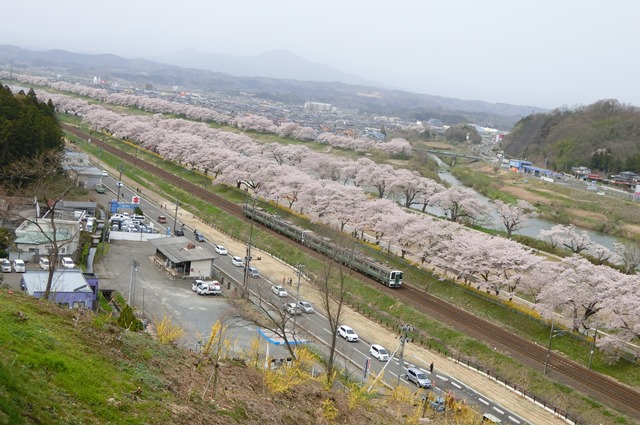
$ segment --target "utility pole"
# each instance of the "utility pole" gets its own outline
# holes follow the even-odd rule
[[[120,200],[120,193],[122,185],[122,179],[121,179],[124,169],[125,168],[121,165],[118,166],[119,174],[119,178],[117,184],[117,198],[116,200],[119,204]],[[117,206],[116,209],[117,211]]]
[[[547,375],[546,374],[547,372],[550,355],[551,346],[552,342],[552,338],[557,335],[564,333],[564,331],[560,330],[554,330],[554,326],[555,324],[553,320],[552,321],[550,335],[549,339],[547,352],[546,357],[543,374]]]
[[[598,327],[596,326],[593,337],[593,339],[590,352],[588,364],[588,369],[591,370],[593,354],[594,354],[595,346],[598,333]]]
[[[128,302],[129,306],[132,307],[135,300],[134,291],[135,293],[135,286],[136,274],[138,266],[138,262],[136,260],[132,260],[131,266],[132,266],[130,282],[130,288]]]
[[[254,219],[253,217],[255,213],[255,197],[252,196],[252,207],[253,211],[251,219],[249,237],[248,245],[246,251],[245,262],[245,266],[243,280],[243,292],[242,297],[248,297],[248,286],[249,268],[251,260],[252,232],[253,234]],[[248,197],[247,200],[248,203]]]
[[[296,266],[298,280],[297,284],[296,299],[296,304],[293,311],[294,311],[294,318],[292,332],[294,338],[295,340],[295,333],[297,314],[297,310],[299,307],[299,297],[301,280],[301,276],[305,267],[305,266],[301,264],[297,264]]]
[[[404,324],[400,325],[400,329],[401,333],[400,338],[401,342],[399,360],[399,367],[397,375],[396,388],[400,383],[400,377],[402,373],[403,365],[403,358],[405,342],[409,340],[407,336],[408,332],[414,331],[414,327],[409,325]]]
[[[175,211],[174,218],[173,229],[174,235],[175,235],[177,223],[177,219],[178,209],[181,204],[176,197],[175,206]]]

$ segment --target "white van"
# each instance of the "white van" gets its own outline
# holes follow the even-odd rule
[[[88,232],[93,233],[95,226],[95,218],[91,217],[89,217],[86,222],[85,229]]]
[[[382,346],[377,344],[373,344],[370,348],[370,354],[374,357],[381,361],[385,362],[389,360],[389,354],[387,350]]]

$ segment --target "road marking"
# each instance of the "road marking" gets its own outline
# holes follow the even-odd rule
[[[493,409],[498,412],[498,413],[502,415],[503,413],[504,415],[504,411],[503,411],[499,409],[495,406],[493,406]]]
[[[455,382],[453,381],[451,381],[451,384],[457,388],[460,389],[462,389],[462,387]]]
[[[479,401],[484,404],[488,406],[489,406],[489,403],[483,399],[482,398],[478,398]]]
[[[508,416],[509,419],[516,424],[520,424],[520,421],[516,419],[511,416]]]

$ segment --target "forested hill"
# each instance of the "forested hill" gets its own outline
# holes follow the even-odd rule
[[[511,133],[504,140],[504,152],[510,157],[526,159],[537,165],[560,171],[569,171],[572,166],[586,166],[596,170],[612,173],[626,170],[640,173],[640,108],[622,104],[615,100],[602,100],[593,104],[573,110],[565,110],[557,109],[548,113],[540,113],[529,115],[518,122]]]

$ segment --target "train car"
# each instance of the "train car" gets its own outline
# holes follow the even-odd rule
[[[403,280],[403,270],[394,270],[385,265],[352,250],[340,246],[330,239],[317,235],[313,231],[302,228],[279,217],[254,206],[243,205],[243,211],[244,215],[278,232],[339,262],[359,272],[380,282],[389,287],[398,288],[402,286]]]

